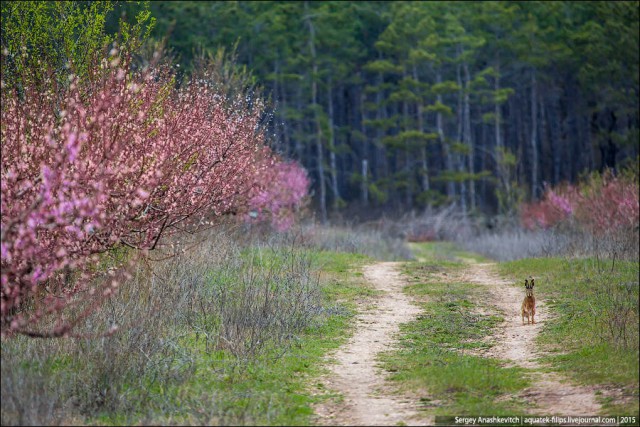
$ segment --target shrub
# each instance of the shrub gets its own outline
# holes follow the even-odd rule
[[[257,190],[249,201],[249,205],[252,210],[249,214],[249,218],[256,220],[263,220],[270,217],[272,226],[279,231],[286,231],[293,225],[295,213],[301,206],[309,188],[309,180],[305,170],[296,162],[280,161],[264,175],[268,185],[263,188]]]
[[[375,222],[356,224],[346,222],[342,225],[323,226],[313,221],[307,221],[299,227],[294,228],[291,234],[294,238],[298,238],[303,246],[315,250],[352,253],[366,255],[379,260],[391,261],[412,259],[412,252],[407,246],[405,240],[394,232],[395,221],[380,220]]]
[[[631,176],[616,176],[608,171],[603,174],[593,174],[590,178],[582,187],[576,202],[576,219],[590,231],[598,235],[604,234],[611,230],[630,230],[638,227],[640,214],[638,181]]]
[[[569,185],[564,185],[554,189],[548,187],[541,201],[524,205],[521,210],[521,220],[524,227],[530,230],[537,228],[551,228],[572,219],[588,231],[596,235],[600,235],[613,231],[634,229],[638,227],[639,213],[638,185],[637,180],[624,175],[615,177],[612,172],[608,171],[603,174],[592,174],[588,180],[576,187]]]
[[[129,52],[136,52],[148,39],[156,20],[150,16],[149,5],[143,5],[140,11],[132,17],[134,22],[127,22],[121,2],[104,1],[82,2],[60,2],[20,1],[1,3],[2,22],[0,42],[4,52],[2,56],[2,78],[5,85],[22,93],[22,88],[29,87],[47,88],[45,80],[54,78],[60,85],[69,86],[68,75],[73,74],[83,78],[92,76],[97,70],[95,64],[99,63],[111,43],[118,42],[121,48]],[[120,16],[118,36],[107,33],[106,24],[113,15]]]
[[[591,254],[597,256],[613,257],[620,256],[627,258],[637,257],[639,234],[639,206],[637,173],[625,171],[616,176],[610,170],[602,174],[594,173],[577,186],[565,185],[554,188],[547,188],[541,201],[523,205],[521,209],[521,223],[529,231],[546,230],[563,234],[570,238],[570,244],[564,246],[568,251],[580,255]]]
[[[40,336],[58,336],[67,334],[75,322],[60,321],[51,332],[39,333],[28,330],[26,326],[45,315],[58,313],[77,294],[108,297],[118,282],[107,282],[102,290],[90,286],[88,263],[117,244],[144,250],[155,249],[161,237],[186,229],[192,232],[209,226],[213,217],[245,211],[249,198],[269,180],[263,178],[276,161],[264,142],[263,133],[257,132],[261,112],[256,99],[251,112],[226,105],[225,100],[205,83],[193,82],[175,90],[173,76],[167,66],[152,67],[142,71],[128,72],[129,59],[114,50],[101,66],[108,71],[97,81],[72,79],[68,88],[59,88],[52,78],[47,90],[24,87],[25,97],[3,87],[1,199],[2,215],[1,255],[2,265],[2,333],[19,332]],[[50,293],[44,298],[33,298],[39,289]],[[74,272],[74,280],[69,280],[69,271]]]
[[[525,204],[521,209],[521,217],[522,225],[528,230],[533,230],[537,228],[547,229],[555,226],[571,217],[575,210],[575,204],[577,203],[576,188],[570,185],[567,185],[554,189],[547,187],[542,199],[535,203]]]

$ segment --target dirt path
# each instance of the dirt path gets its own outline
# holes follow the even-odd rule
[[[376,366],[376,357],[378,353],[394,348],[394,335],[398,332],[400,324],[411,321],[420,313],[420,309],[411,303],[401,290],[406,283],[398,271],[399,263],[385,262],[364,267],[364,278],[378,290],[383,291],[382,295],[376,299],[357,316],[357,329],[353,337],[333,355],[336,363],[330,365],[331,375],[323,379],[326,387],[343,395],[345,400],[340,404],[335,403],[326,403],[315,408],[318,416],[318,423],[322,425],[397,425],[402,422],[411,425],[433,425],[433,420],[418,413],[409,399],[400,397],[391,391],[385,381],[386,373]]]
[[[417,411],[414,401],[399,396],[391,390],[385,380],[387,374],[376,366],[376,357],[380,352],[392,349],[395,343],[394,338],[401,324],[412,320],[421,312],[401,290],[406,283],[398,271],[399,263],[385,262],[367,266],[364,271],[365,279],[384,293],[366,307],[360,307],[362,313],[356,317],[357,329],[353,337],[333,355],[334,363],[329,366],[331,373],[321,379],[325,387],[344,396],[344,402],[329,402],[316,406],[317,424],[322,425],[433,425],[434,418]],[[596,401],[593,389],[570,384],[558,374],[541,372],[539,358],[544,355],[535,345],[535,338],[544,324],[551,319],[544,301],[536,300],[536,325],[522,325],[520,310],[524,291],[501,279],[494,271],[495,264],[477,262],[465,258],[468,266],[461,275],[449,273],[435,276],[435,280],[473,283],[485,287],[481,301],[483,305],[499,312],[506,320],[489,339],[496,344],[478,355],[505,360],[505,366],[518,366],[529,369],[532,386],[517,395],[531,404],[529,413],[543,415],[594,415],[600,413],[601,407]]]
[[[515,365],[532,369],[540,368],[539,358],[544,354],[535,346],[535,338],[543,324],[551,320],[545,302],[536,300],[536,325],[522,325],[521,304],[524,297],[524,282],[521,290],[510,285],[510,283],[503,280],[493,271],[495,264],[478,263],[468,260],[469,266],[463,276],[463,281],[485,286],[486,291],[483,303],[490,306],[496,306],[505,318],[505,322],[491,338],[496,344],[481,355],[507,360],[507,365]],[[595,398],[593,390],[569,384],[560,375],[553,373],[543,373],[538,371],[531,374],[533,385],[519,395],[535,405],[530,412],[537,414],[552,415],[594,415],[599,413],[601,408]]]

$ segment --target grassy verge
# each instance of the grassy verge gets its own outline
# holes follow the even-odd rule
[[[307,425],[311,423],[312,405],[317,399],[308,383],[320,373],[321,359],[327,351],[342,344],[348,337],[356,299],[370,295],[372,290],[363,285],[354,270],[371,260],[364,255],[287,247],[269,246],[242,248],[217,235],[206,247],[152,266],[139,266],[131,282],[122,286],[119,295],[100,308],[87,324],[87,331],[105,330],[104,324],[115,320],[123,328],[112,336],[94,339],[34,340],[18,337],[2,343],[2,424],[88,424],[111,425],[144,424],[263,425]]]
[[[536,258],[516,261],[500,264],[500,272],[507,277],[520,278],[532,275],[536,278],[536,296],[546,301],[554,318],[545,325],[538,337],[539,342],[551,355],[546,358],[552,368],[583,384],[598,385],[611,390],[617,390],[617,397],[605,397],[601,399],[606,411],[615,414],[638,414],[639,355],[638,346],[638,282],[639,264],[635,262],[589,259]]]
[[[430,243],[415,245],[418,258],[425,261],[406,264],[406,273],[415,282],[404,290],[420,303],[425,312],[415,321],[401,326],[400,349],[386,354],[383,358],[384,367],[393,373],[391,379],[398,382],[399,386],[425,395],[421,398],[426,410],[439,415],[506,415],[524,412],[523,403],[508,396],[529,385],[523,369],[501,367],[499,361],[474,355],[472,350],[489,345],[483,339],[502,321],[500,317],[482,314],[482,308],[474,304],[474,287],[458,282],[444,283],[433,275],[454,271],[464,265],[458,260],[463,257],[474,258],[469,254],[459,252],[452,245]]]
[[[176,383],[165,389],[157,389],[157,398],[151,397],[146,404],[153,409],[150,421],[164,421],[155,419],[156,414],[167,414],[166,402],[175,402],[170,419],[164,420],[181,424],[256,425],[310,425],[312,413],[311,405],[317,400],[309,391],[308,382],[321,373],[321,359],[328,351],[341,345],[349,334],[355,299],[368,295],[370,291],[355,280],[352,270],[368,261],[367,257],[361,255],[320,251],[305,251],[313,266],[321,274],[320,290],[322,294],[322,312],[315,317],[314,323],[293,336],[286,342],[273,345],[257,356],[242,362],[230,351],[209,351],[204,340],[195,339],[193,333],[183,343],[185,350],[194,354],[193,373],[187,381]],[[108,424],[118,424],[121,420],[116,413],[115,417],[108,415],[101,420]],[[145,417],[125,421],[146,423]],[[273,264],[267,261],[262,268],[273,268]]]

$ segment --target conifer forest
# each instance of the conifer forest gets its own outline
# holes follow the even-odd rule
[[[151,2],[151,12],[157,19],[154,36],[164,38],[185,73],[189,73],[202,55],[216,55],[223,48],[232,53],[271,102],[270,133],[278,150],[300,161],[311,174],[315,206],[321,219],[346,207],[406,212],[413,209],[454,203],[461,211],[509,215],[521,202],[540,199],[546,187],[573,181],[592,171],[616,170],[637,162],[639,113],[639,22],[637,2],[331,2]]]

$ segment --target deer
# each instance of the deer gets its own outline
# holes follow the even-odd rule
[[[524,317],[527,316],[527,324],[530,324],[529,318],[531,315],[531,323],[535,325],[535,318],[534,320],[535,312],[535,298],[533,294],[534,280],[530,275],[529,280],[525,279],[525,297],[522,304],[522,322],[524,326]]]

